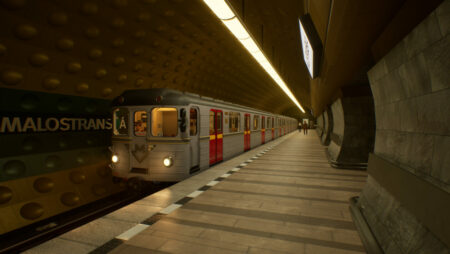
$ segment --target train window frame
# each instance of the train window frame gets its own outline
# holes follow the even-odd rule
[[[189,117],[189,121],[190,125],[189,126],[189,130],[190,136],[196,136],[198,133],[198,108],[192,107],[191,107],[189,111],[190,112]],[[195,112],[195,133],[192,132],[192,113],[193,109]]]
[[[229,112],[229,133],[235,133],[240,131],[240,113],[238,112]]]
[[[134,111],[133,116],[133,130],[134,136],[139,137],[143,137],[147,136],[148,126],[148,113],[146,110],[140,109],[138,109]],[[137,133],[136,116],[137,113],[143,113],[146,115],[145,117],[145,121],[140,121],[140,123],[144,125],[144,129],[138,132]],[[144,119],[144,117],[141,116],[141,119]]]
[[[253,118],[253,130],[255,131],[259,129],[259,117],[260,119],[259,115],[254,115]]]
[[[178,115],[179,110],[177,107],[173,106],[170,106],[166,107],[152,107],[150,111],[151,119],[150,123],[151,131],[151,136],[156,137],[165,137],[163,138],[177,137],[179,134]],[[155,120],[154,113],[153,113],[155,109],[174,109],[175,115],[175,122],[173,123],[176,128],[176,133],[177,134],[168,136],[164,135],[164,127],[163,124],[161,128],[163,134],[161,135],[155,135],[154,120]]]

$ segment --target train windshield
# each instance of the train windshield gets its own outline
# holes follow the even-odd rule
[[[113,134],[116,135],[122,135],[120,136],[128,135],[128,127],[129,117],[129,113],[128,109],[122,108],[118,108],[113,110]]]
[[[152,135],[158,137],[174,137],[178,135],[178,129],[177,108],[153,108],[151,114],[151,119]]]

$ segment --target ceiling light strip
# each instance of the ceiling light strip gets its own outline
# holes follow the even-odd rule
[[[230,31],[263,68],[269,75],[285,93],[304,114],[305,111],[282,79],[273,67],[262,51],[253,39],[239,19],[225,0],[203,0],[205,3],[212,11],[224,24]]]

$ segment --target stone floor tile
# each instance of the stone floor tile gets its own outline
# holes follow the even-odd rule
[[[23,252],[21,253],[28,254],[38,254],[59,253],[82,254],[88,253],[96,248],[96,246],[78,242],[57,238],[55,238],[42,244],[32,249]]]
[[[170,253],[179,254],[195,254],[204,253],[225,254],[229,254],[246,253],[246,250],[245,252],[241,252],[224,249],[200,244],[195,244],[174,240],[170,240],[158,250]]]
[[[193,203],[224,206],[226,207],[241,208],[252,209],[256,209],[260,208],[263,203],[262,201],[248,200],[231,199],[224,197],[218,197],[214,198],[201,195],[197,198],[191,201]]]
[[[231,244],[214,240],[209,240],[202,238],[186,236],[187,235],[181,235],[176,233],[172,233],[159,231],[154,231],[152,235],[160,237],[167,238],[175,240],[189,243],[194,244],[200,244],[208,246],[215,247],[223,249],[246,253],[248,251],[249,247],[245,245],[235,244]]]
[[[247,220],[242,219],[237,221],[235,227],[255,230],[259,230],[269,232],[294,236],[311,238],[316,239],[329,241],[333,241],[333,234],[332,230],[318,227],[314,226],[298,224],[289,224],[292,226],[288,226],[285,224],[263,224],[257,221]]]
[[[226,226],[232,226],[236,223],[237,219],[235,216],[229,216],[227,217],[215,215],[210,213],[202,212],[201,213],[196,211],[194,212],[191,210],[184,209],[180,209],[171,214],[171,218],[179,218],[185,220],[195,221],[200,222]]]
[[[341,203],[330,202],[322,201],[316,201],[312,200],[310,205],[315,208],[322,209],[335,209],[341,211],[348,211],[350,204],[349,202]]]
[[[248,254],[275,254],[273,253],[282,254],[287,254],[290,252],[280,252],[279,250],[275,251],[274,250],[258,248],[254,247],[250,247]]]
[[[105,218],[130,222],[135,223],[139,223],[155,214],[159,211],[161,210],[161,208],[152,206],[133,204],[129,204],[131,205],[126,206],[111,213],[105,216]]]
[[[169,239],[146,234],[138,234],[126,242],[127,245],[137,246],[138,247],[150,249],[154,249],[155,250],[159,248],[168,241],[169,241]]]
[[[116,254],[120,253],[133,254],[169,254],[169,253],[156,250],[149,249],[126,244],[121,244],[121,245],[114,249],[110,252],[107,253],[112,254]]]
[[[302,254],[305,246],[303,243],[292,242],[275,239],[268,237],[264,237],[251,235],[232,232],[229,232],[211,229],[207,229],[202,233],[201,238],[214,239],[218,241],[227,242],[233,244],[239,244],[260,248],[271,250],[275,253],[278,251],[290,253],[295,253]]]
[[[338,242],[354,244],[363,246],[359,235],[357,231],[347,230],[334,230],[332,231],[333,239],[334,241]]]
[[[226,220],[235,220],[237,223],[237,220],[243,220],[254,221],[252,222],[268,225],[274,224],[275,225],[284,225],[284,222],[280,220],[272,220],[260,218],[251,217],[236,215],[232,214],[228,214],[211,212],[204,212],[205,215],[208,215],[212,217],[212,218],[216,218],[217,221]],[[214,222],[216,223],[215,224],[219,225],[224,223],[218,222]],[[213,221],[212,221],[208,223],[214,223]],[[235,222],[234,224],[231,226],[234,226]]]
[[[192,236],[197,236],[201,234],[204,230],[203,228],[194,227],[192,226],[182,225],[175,223],[171,221],[164,220],[160,220],[151,226],[152,230],[156,230],[160,231],[178,233],[187,235]]]
[[[305,254],[361,254],[366,252],[364,251],[357,251],[351,250],[339,249],[321,246],[310,244],[306,244]]]
[[[310,207],[306,208],[305,206],[305,208],[301,208],[300,214],[304,216],[319,218],[324,218],[341,220],[346,221],[351,221],[351,219],[345,218],[342,213],[341,210],[337,209],[326,209]]]

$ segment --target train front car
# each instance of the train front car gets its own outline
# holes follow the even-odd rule
[[[172,90],[162,89],[152,89],[150,90],[132,90],[126,91],[113,101],[113,127],[111,168],[115,178],[126,179],[131,187],[136,188],[142,180],[146,181],[169,182],[183,180],[190,175],[191,163],[189,131],[187,129],[187,116],[188,102],[183,94]]]

